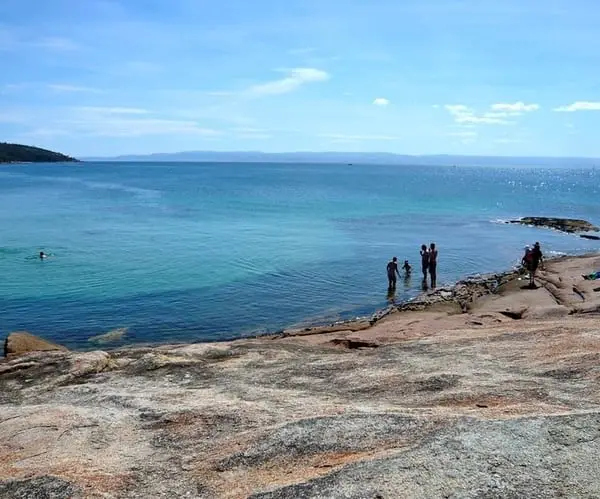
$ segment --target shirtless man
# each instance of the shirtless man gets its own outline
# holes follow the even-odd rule
[[[387,265],[387,270],[388,282],[389,288],[396,288],[396,276],[400,276],[397,261],[397,257],[393,257],[393,258]]]
[[[424,243],[421,247],[420,256],[421,254],[422,267],[423,279],[426,283],[427,279],[427,274],[429,266],[429,253],[425,244]]]
[[[431,243],[429,250],[429,272],[431,280],[431,287],[434,288],[436,287],[437,273],[437,260],[438,252],[435,243]]]

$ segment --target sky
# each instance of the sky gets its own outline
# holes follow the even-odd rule
[[[394,152],[404,154],[448,154],[600,157],[600,142],[597,138],[600,120],[600,2],[590,0],[264,0],[0,0],[0,141],[32,144],[80,157],[202,150]]]

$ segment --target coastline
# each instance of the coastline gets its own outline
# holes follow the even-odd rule
[[[413,297],[376,310],[370,315],[352,319],[301,327],[292,327],[277,331],[248,336],[247,338],[276,337],[281,338],[299,336],[315,335],[340,331],[350,331],[354,332],[367,329],[392,314],[403,312],[422,311],[436,306],[453,304],[458,306],[462,312],[466,312],[469,304],[478,298],[493,293],[501,286],[516,278],[527,274],[524,269],[513,268],[498,272],[478,273],[465,276],[452,284],[424,291]],[[547,262],[600,256],[600,251],[578,255],[560,255],[547,258]],[[235,341],[243,338],[233,338],[222,341]]]
[[[600,281],[583,280],[582,275],[600,269],[600,254],[549,259],[533,290],[513,272],[468,279],[405,304],[361,330],[346,325],[312,334],[265,336],[223,342],[129,347],[88,352],[38,351],[0,360],[0,497],[114,498],[171,497],[235,498],[348,497],[398,497],[398,490],[406,491],[406,497],[451,497],[472,490],[472,497],[543,497],[597,497],[600,491],[600,477],[588,471],[600,465],[600,330]]]

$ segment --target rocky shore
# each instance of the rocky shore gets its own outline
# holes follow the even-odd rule
[[[583,238],[596,240],[600,240],[600,235],[580,234],[583,232],[600,232],[600,228],[585,220],[577,219],[542,217],[535,217],[529,216],[514,220],[510,220],[508,223],[540,227],[548,228],[572,234],[578,234]]]
[[[600,497],[600,383],[600,281],[584,280],[581,276],[600,269],[600,255],[552,260],[538,276],[536,289],[528,289],[526,277],[513,272],[469,279],[388,310],[368,320],[223,343],[137,347],[83,353],[60,350],[14,352],[0,363],[0,497],[105,498],[195,497],[260,498],[325,497],[363,498]],[[13,336],[6,348],[18,344]]]

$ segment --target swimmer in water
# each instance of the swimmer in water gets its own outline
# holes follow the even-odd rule
[[[39,257],[42,261],[43,259],[47,258],[48,254],[47,256],[43,251],[40,251],[39,256]]]

